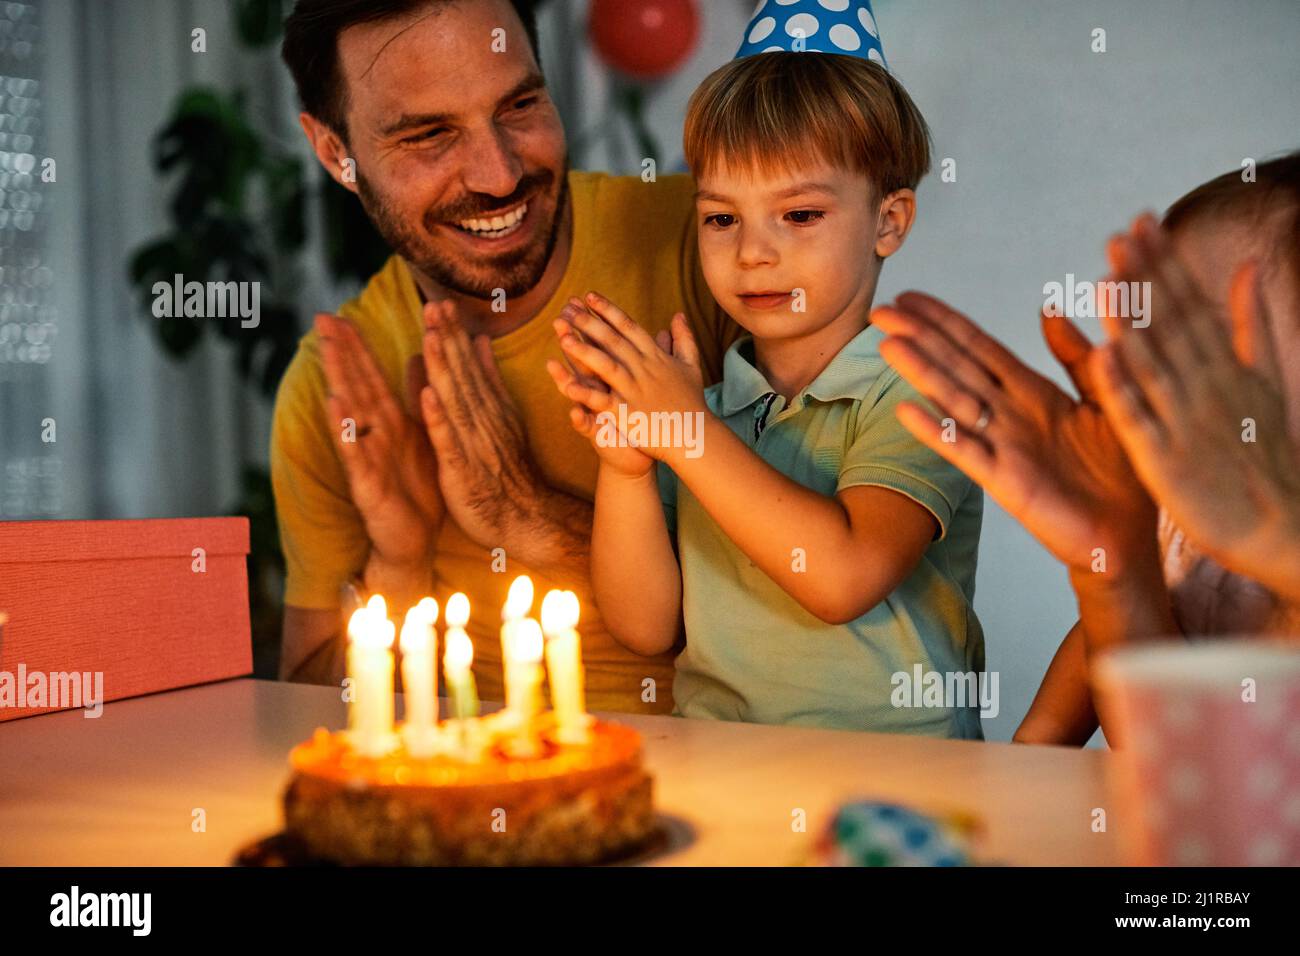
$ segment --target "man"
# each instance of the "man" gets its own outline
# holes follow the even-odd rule
[[[553,586],[578,592],[590,708],[663,712],[671,710],[671,655],[643,659],[617,646],[601,626],[587,577],[596,459],[590,445],[568,425],[568,403],[555,392],[544,363],[561,355],[551,324],[568,298],[596,288],[624,303],[655,334],[680,310],[693,321],[711,382],[735,329],[709,296],[695,250],[693,182],[682,175],[652,180],[568,171],[565,137],[537,61],[535,24],[529,0],[300,0],[286,23],[283,52],[302,100],[301,124],[323,168],[355,194],[395,254],[357,297],[305,335],[277,395],[271,450],[272,475],[288,572],[281,677],[327,683],[343,677],[342,594],[348,585],[387,596],[395,619],[426,592],[443,604],[457,590],[470,596],[476,675],[483,698],[502,699],[498,610],[515,575],[528,573],[541,594]]]

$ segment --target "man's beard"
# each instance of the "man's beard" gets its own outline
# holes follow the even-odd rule
[[[427,237],[443,224],[472,218],[489,211],[515,207],[531,196],[529,215],[534,215],[533,204],[550,189],[555,177],[551,171],[543,171],[524,176],[511,196],[500,197],[472,194],[462,201],[444,208],[425,210],[422,223],[425,233],[421,234],[411,227],[408,218],[397,213],[389,201],[375,190],[358,171],[357,176],[358,194],[363,207],[376,229],[389,246],[416,269],[448,290],[474,298],[491,299],[500,288],[508,298],[521,296],[536,286],[544,274],[556,247],[568,197],[568,163],[566,158],[551,224],[538,240],[520,250],[482,260],[483,266],[470,267],[432,249]]]

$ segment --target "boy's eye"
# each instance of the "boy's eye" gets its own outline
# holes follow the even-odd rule
[[[811,224],[824,218],[825,214],[823,211],[815,210],[795,210],[786,215],[795,223],[801,225],[806,225]]]
[[[705,217],[704,221],[706,225],[712,225],[720,228],[724,228],[734,223],[734,216],[727,214],[712,214]]]

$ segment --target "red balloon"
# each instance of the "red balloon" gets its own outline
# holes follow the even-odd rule
[[[674,71],[692,52],[699,34],[699,20],[694,0],[592,0],[589,16],[589,33],[595,49],[610,66],[634,78],[647,80],[660,78]]]

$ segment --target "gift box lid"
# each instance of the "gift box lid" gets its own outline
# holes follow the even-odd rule
[[[246,556],[250,543],[248,518],[238,517],[125,520],[0,522],[0,606],[9,619],[0,631],[0,669],[15,673],[102,672],[105,702],[248,674],[252,669]],[[0,707],[0,722],[69,707],[66,699]],[[202,566],[194,552],[202,548]]]
[[[195,548],[202,548],[207,557],[218,555],[248,555],[250,543],[249,521],[246,516],[229,517],[149,519],[0,521],[0,565],[57,562],[77,562],[191,555]]]

